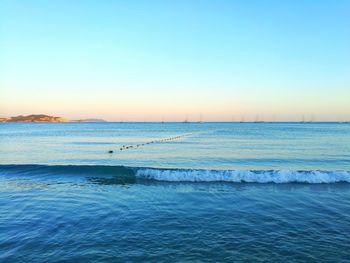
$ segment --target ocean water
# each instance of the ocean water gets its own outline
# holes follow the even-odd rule
[[[58,123],[0,123],[0,262],[206,262],[350,262],[350,124],[343,123]]]

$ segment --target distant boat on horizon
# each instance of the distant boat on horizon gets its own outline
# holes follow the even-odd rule
[[[314,121],[314,117],[312,115],[309,121],[306,121],[306,123],[313,123]]]
[[[254,123],[262,123],[265,121],[261,121],[259,117],[259,115],[257,115],[255,120]]]
[[[200,114],[200,118],[198,122],[199,123],[203,123],[202,114]]]

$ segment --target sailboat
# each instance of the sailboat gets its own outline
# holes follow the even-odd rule
[[[200,114],[200,118],[198,122],[199,123],[203,123],[202,116],[202,114]]]
[[[184,119],[183,123],[188,123],[189,121],[188,122],[188,117],[186,115],[185,121]]]
[[[313,123],[314,121],[314,116],[311,116],[310,120],[305,123]]]
[[[257,115],[256,118],[257,119],[253,122],[256,123],[263,123],[263,121],[260,121],[259,115]]]

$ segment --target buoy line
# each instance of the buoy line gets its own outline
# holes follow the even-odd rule
[[[149,141],[148,142],[131,145],[124,145],[122,146],[117,150],[122,151],[137,148],[145,146],[151,144],[155,143],[159,143],[173,141],[177,140],[183,137],[192,135],[194,133],[185,133],[187,134],[183,134],[171,137]],[[113,150],[110,150],[107,152],[111,154],[115,152]]]

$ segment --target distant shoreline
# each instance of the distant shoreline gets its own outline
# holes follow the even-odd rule
[[[51,116],[42,114],[35,114],[31,115],[23,116],[23,115],[7,118],[0,118],[0,123],[15,123],[13,122],[22,123],[108,123],[158,123],[162,124],[169,123],[184,123],[184,125],[191,123],[192,124],[197,123],[195,124],[212,123],[250,123],[260,124],[285,123],[298,123],[302,124],[323,123],[340,123],[349,124],[350,121],[252,121],[193,121],[185,121],[187,122],[179,121],[107,121],[103,119],[93,118],[73,120],[66,119],[62,117]]]
[[[32,114],[34,115],[29,115],[25,116],[21,115],[13,117],[7,118],[0,118],[0,122],[4,122],[8,123],[12,122],[29,123],[37,122],[40,123],[59,123],[86,122],[106,122],[105,120],[101,119],[89,119],[71,120],[60,117],[52,116],[41,114]]]

